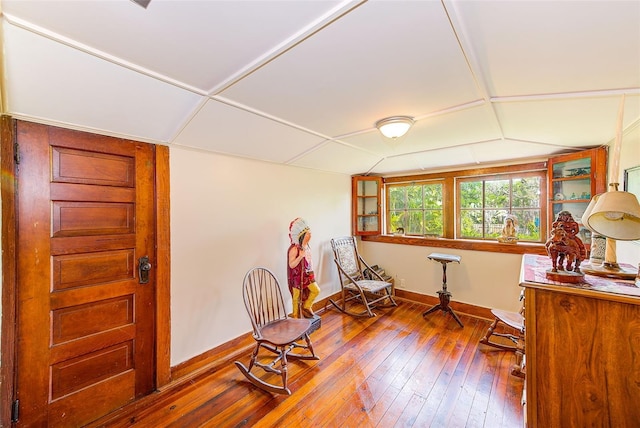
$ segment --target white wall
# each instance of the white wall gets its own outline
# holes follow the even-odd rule
[[[442,264],[426,258],[430,253],[442,253],[462,256],[460,264],[450,262],[447,266],[447,279],[448,289],[452,294],[452,300],[488,308],[497,308],[513,311],[519,310],[520,304],[519,270],[522,256],[520,255],[441,248],[388,244],[364,241],[359,243],[364,259],[371,264],[377,264],[384,268],[386,273],[394,277],[397,288],[401,279],[405,279],[405,290],[436,297],[442,286]]]
[[[621,147],[620,166],[619,177],[618,181],[620,184],[619,190],[623,190],[624,176],[624,170],[633,167],[640,166],[640,123],[637,123],[635,127],[629,132],[624,135]],[[627,263],[631,264],[637,268],[640,263],[640,241],[617,241],[616,246],[617,261],[620,263]]]
[[[305,217],[312,230],[311,247],[321,299],[340,290],[332,259],[329,241],[332,237],[350,234],[350,176],[339,175],[171,147],[170,151],[171,223],[171,366],[180,363],[250,331],[251,326],[242,301],[241,286],[244,275],[252,267],[263,266],[272,270],[279,279],[288,306],[291,300],[286,283],[286,253],[289,245],[288,228],[290,221],[297,217]]]
[[[311,224],[313,236],[311,244],[322,298],[340,290],[328,242],[332,237],[350,234],[350,177],[171,147],[171,241],[172,251],[171,304],[171,362],[172,366],[209,350],[250,330],[250,325],[242,303],[240,286],[244,275],[251,267],[261,265],[272,269],[281,282],[289,305],[290,299],[286,287],[286,251],[289,244],[288,223],[297,216],[303,217]],[[399,281],[404,278],[407,290],[434,296],[441,286],[442,272],[440,264],[426,259],[431,252],[459,254],[462,258],[462,264],[449,264],[447,272],[449,288],[455,301],[491,308],[516,310],[520,307],[518,281],[521,255],[360,242],[361,251],[368,261],[382,266]],[[621,153],[621,171],[640,164],[640,126],[624,136]],[[640,243],[618,241],[618,261],[635,265],[640,264]]]

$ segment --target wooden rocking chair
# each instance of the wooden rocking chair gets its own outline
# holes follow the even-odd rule
[[[521,313],[510,312],[497,309],[492,309],[491,311],[495,319],[488,329],[486,334],[480,341],[480,343],[495,347],[499,349],[511,351],[516,351],[517,345],[524,333],[524,319]],[[496,331],[500,322],[514,330],[518,334],[506,333],[501,333]],[[501,337],[509,340],[504,342],[493,339],[495,337]],[[508,341],[513,342],[509,345]]]
[[[494,347],[503,350],[515,352],[516,362],[512,368],[511,374],[520,377],[524,377],[523,357],[525,352],[524,323],[524,306],[518,313],[494,309],[490,310],[495,318],[493,322],[489,327],[484,337],[480,339],[480,343]],[[498,332],[497,329],[503,330],[510,329],[516,334],[509,332]]]
[[[349,236],[331,239],[331,244],[334,254],[334,260],[338,270],[341,286],[342,298],[340,304],[330,299],[329,301],[338,309],[343,312],[355,316],[367,316],[372,317],[376,315],[372,310],[372,308],[397,306],[392,293],[392,284],[386,281],[373,269],[365,261],[358,252],[355,237]],[[348,306],[350,302],[359,303],[364,306],[364,310],[357,312]],[[369,275],[364,275],[366,270]]]
[[[287,316],[280,286],[274,274],[269,269],[258,267],[250,270],[245,276],[243,283],[243,296],[245,306],[251,320],[253,331],[253,336],[257,343],[247,367],[237,360],[235,364],[251,383],[260,388],[269,392],[290,395],[291,393],[287,385],[288,370],[287,365],[287,358],[314,360],[320,359],[314,352],[308,332],[313,320],[302,318],[291,318]],[[282,385],[271,383],[258,377],[251,371],[255,368],[259,368],[268,373],[280,375]],[[262,347],[275,355],[262,356],[258,355]],[[296,348],[304,349],[303,353],[290,352]]]

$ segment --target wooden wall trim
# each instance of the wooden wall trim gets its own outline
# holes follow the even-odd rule
[[[206,371],[213,370],[222,365],[228,364],[232,364],[233,360],[240,358],[245,355],[249,355],[250,352],[254,347],[256,343],[250,332],[231,340],[181,363],[171,368],[172,383],[182,383],[191,379]]]
[[[464,169],[412,175],[383,177],[384,184],[409,182],[440,179],[451,178],[459,178],[471,176],[488,176],[497,174],[512,173],[547,170],[547,161],[528,163],[494,167],[487,167],[468,169]]]
[[[255,342],[250,332],[249,332],[194,357],[175,366],[171,370],[172,383],[163,389],[171,388],[189,381],[201,375],[206,372],[214,370],[222,365],[231,364],[233,360],[240,358],[248,358],[251,351],[255,346]],[[451,301],[450,305],[454,311],[476,317],[491,320],[495,319],[490,309],[469,304]],[[395,293],[396,299],[410,303],[416,302],[431,306],[439,303],[439,297],[426,295],[396,288]],[[314,305],[314,311],[319,314],[330,308],[335,311],[328,299],[338,300],[342,297],[340,291],[318,301]]]
[[[494,317],[490,308],[486,308],[470,304],[459,302],[451,301],[449,306],[457,313],[463,313],[478,318],[487,319],[493,321]],[[409,302],[416,302],[424,304],[430,307],[440,303],[438,295],[426,295],[406,290],[400,290],[396,288],[395,292],[396,294],[396,300],[403,300]]]
[[[155,157],[156,220],[156,321],[156,388],[161,388],[171,382],[170,352],[171,336],[171,317],[170,310],[171,280],[170,235],[170,187],[169,150],[167,146],[157,145],[155,149]]]
[[[183,362],[171,368],[171,378],[173,383],[185,381],[197,376],[203,372],[211,370],[223,364],[229,364],[234,360],[244,356],[248,356],[250,352],[255,346],[255,341],[252,336],[251,331],[247,333],[220,345],[212,349]],[[319,300],[314,303],[314,311],[317,313],[323,313],[330,304],[329,299],[340,299],[341,293],[339,292]]]
[[[11,117],[4,115],[0,117],[0,168],[1,172],[0,183],[1,187],[0,194],[2,205],[2,303],[1,335],[0,400],[0,426],[11,426],[11,407],[14,400],[15,359],[16,315],[16,220],[15,216],[16,200],[16,190],[14,148],[14,144],[16,140],[15,129],[15,122]]]
[[[506,244],[487,240],[479,241],[458,239],[436,238],[430,238],[406,236],[380,235],[372,236],[361,236],[361,241],[420,246],[453,249],[457,249],[477,251],[506,253],[513,254],[530,254],[547,255],[544,243],[517,242],[517,244]]]

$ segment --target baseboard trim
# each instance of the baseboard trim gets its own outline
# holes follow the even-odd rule
[[[212,349],[183,362],[171,368],[171,377],[172,381],[168,384],[158,389],[160,391],[174,387],[179,383],[187,382],[204,373],[214,370],[223,365],[230,364],[241,356],[249,355],[255,346],[255,341],[250,332],[222,344]],[[325,311],[330,299],[334,299],[339,297],[341,293],[335,293],[334,295],[319,300],[314,303],[314,312],[321,313]]]
[[[247,356],[256,345],[251,333],[247,333],[179,364],[171,368],[171,382],[158,390],[161,391],[191,380],[200,375],[232,362],[242,356]],[[490,320],[494,319],[490,309],[474,305],[451,301],[450,306],[454,311],[471,316]],[[439,303],[439,298],[396,288],[394,298],[411,303],[419,303],[427,305],[435,305]],[[340,291],[314,303],[314,311],[319,314],[325,311],[330,299],[338,300],[342,297]]]
[[[455,312],[464,314],[478,318],[493,320],[494,318],[491,312],[491,309],[466,303],[451,301],[450,306]],[[406,290],[400,290],[396,287],[395,292],[396,298],[407,301],[421,303],[430,306],[435,305],[439,303],[439,298],[436,296],[430,296]]]

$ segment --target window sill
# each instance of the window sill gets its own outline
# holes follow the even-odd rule
[[[530,254],[547,255],[544,244],[540,243],[525,243],[507,244],[489,241],[436,238],[430,238],[407,236],[383,235],[376,235],[372,236],[361,236],[362,241],[385,243],[407,245],[457,249],[476,251],[495,252],[514,254]]]

